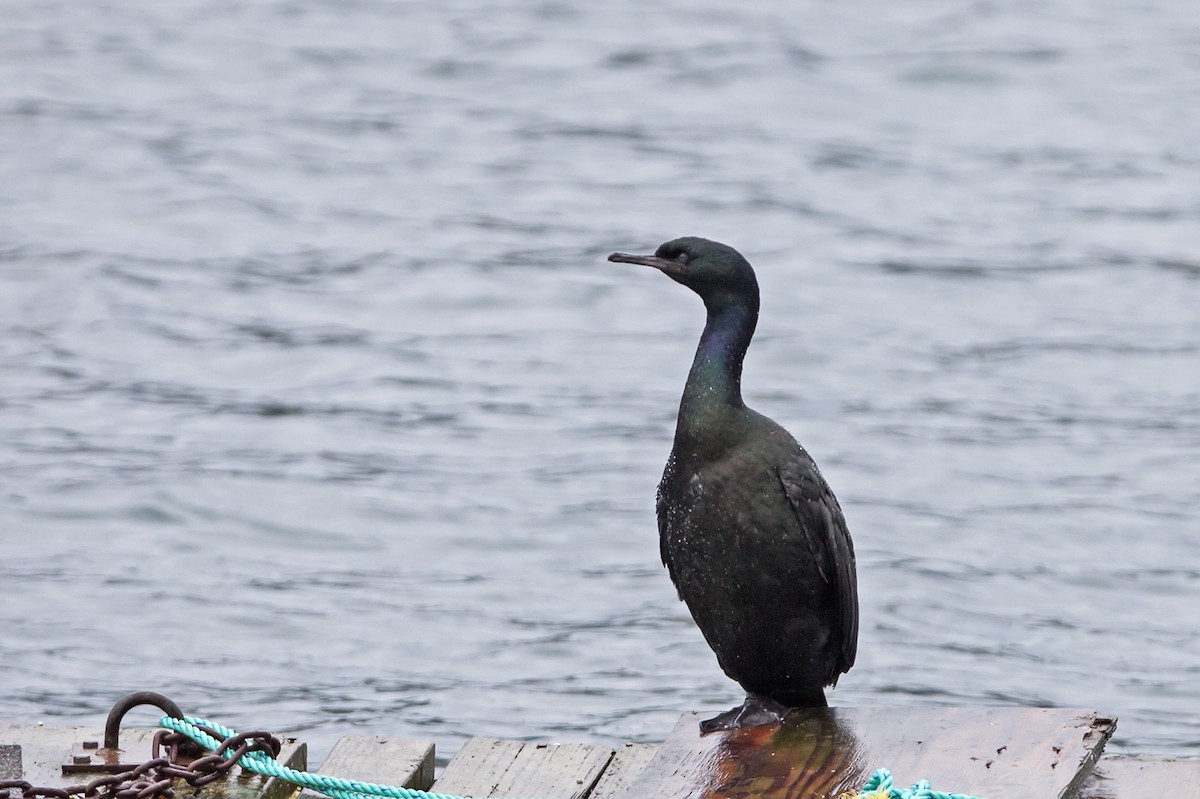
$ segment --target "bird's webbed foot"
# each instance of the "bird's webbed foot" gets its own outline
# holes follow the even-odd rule
[[[716,716],[700,722],[699,728],[702,735],[717,731],[734,730],[749,727],[780,724],[789,708],[769,698],[749,694],[742,705],[735,707]]]

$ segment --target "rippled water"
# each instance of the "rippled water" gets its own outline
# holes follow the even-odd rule
[[[320,755],[343,733],[433,738],[444,757],[472,734],[570,741],[661,741],[681,711],[731,706],[740,693],[721,673],[659,566],[652,499],[703,311],[696,297],[651,271],[605,263],[604,255],[691,233],[729,242],[752,259],[764,288],[763,317],[745,369],[747,401],[792,429],[818,460],[843,504],[858,547],[863,623],[858,664],[832,696],[837,704],[1083,705],[1119,715],[1118,751],[1194,754],[1200,730],[1200,26],[1187,3],[800,3],[174,2],[6,3],[0,30],[0,606],[0,719],[94,724],[125,690],[161,689],[196,716],[299,733]]]

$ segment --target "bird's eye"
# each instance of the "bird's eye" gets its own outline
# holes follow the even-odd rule
[[[689,256],[687,252],[681,252],[676,256],[675,260],[683,264],[687,264],[689,260]]]

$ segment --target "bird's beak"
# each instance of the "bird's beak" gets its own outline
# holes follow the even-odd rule
[[[619,262],[637,264],[652,267],[669,274],[678,274],[684,271],[685,265],[679,261],[663,258],[653,255],[637,255],[617,252],[608,256],[609,262]]]

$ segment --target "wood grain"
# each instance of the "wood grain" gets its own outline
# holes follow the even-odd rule
[[[338,740],[317,771],[324,775],[372,783],[425,790],[433,783],[435,745],[428,741],[359,736],[347,736]],[[305,789],[300,795],[300,799],[326,799],[323,794]]]
[[[644,770],[658,750],[658,745],[626,743],[616,749],[611,760],[605,768],[588,799],[612,799],[623,795]]]
[[[609,747],[578,744],[549,745],[479,738],[474,738],[465,743],[434,783],[433,790],[439,793],[473,797],[497,797],[541,799],[582,799],[588,795],[613,756],[613,750]]]
[[[788,799],[837,796],[842,791],[858,789],[876,768],[890,768],[898,786],[906,787],[920,779],[928,779],[936,790],[973,794],[991,799],[1026,799],[1030,796],[1064,798],[1086,777],[1116,724],[1110,719],[1101,719],[1093,712],[1073,709],[899,707],[895,708],[809,709],[792,711],[782,726],[761,727],[701,736],[698,729],[699,714],[685,714],[639,779],[625,792],[628,798],[652,796],[658,799],[758,797]]]
[[[1173,799],[1200,799],[1200,759],[1168,760],[1140,757],[1103,758],[1086,781],[1078,794],[1079,799],[1162,799],[1167,796]]]

